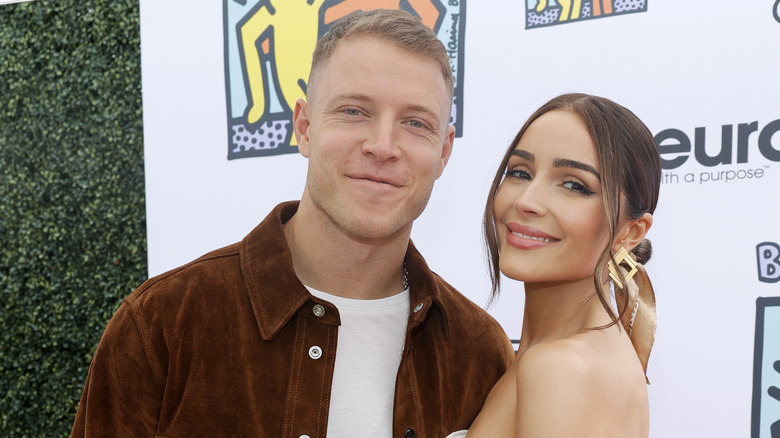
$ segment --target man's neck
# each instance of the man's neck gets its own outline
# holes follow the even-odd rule
[[[291,254],[296,274],[303,284],[330,294],[352,299],[379,299],[402,292],[404,279],[403,268],[404,257],[408,246],[411,226],[385,238],[379,239],[359,239],[333,226],[323,226],[321,219],[307,217],[308,212],[304,205],[285,225],[283,229]]]

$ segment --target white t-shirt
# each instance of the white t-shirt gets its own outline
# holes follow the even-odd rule
[[[395,382],[402,355],[409,314],[410,298],[408,289],[396,295],[376,300],[365,300],[342,298],[306,287],[313,295],[334,304],[338,309],[341,321],[338,333],[338,339],[328,421],[327,436],[341,438],[392,437],[392,428]]]

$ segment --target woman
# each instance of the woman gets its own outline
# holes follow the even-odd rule
[[[647,437],[650,429],[645,371],[655,331],[654,295],[642,265],[650,258],[651,248],[645,237],[652,224],[660,186],[661,166],[657,147],[647,127],[629,110],[607,99],[583,94],[566,94],[547,102],[529,118],[510,146],[495,177],[485,210],[485,229],[494,295],[498,293],[501,274],[524,283],[526,296],[521,337],[516,360],[491,393],[467,437]]]

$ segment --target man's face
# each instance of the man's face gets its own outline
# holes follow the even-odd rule
[[[308,104],[300,99],[297,103],[294,118],[295,132],[301,153],[309,159],[307,182],[303,198],[310,198],[324,219],[343,232],[360,239],[379,239],[410,231],[412,222],[422,213],[430,196],[434,182],[441,174],[451,153],[454,127],[448,125],[451,102],[439,65],[435,61],[404,51],[385,41],[368,37],[342,41],[318,73]]]

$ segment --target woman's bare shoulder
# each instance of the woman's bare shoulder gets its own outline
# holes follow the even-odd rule
[[[530,348],[519,357],[515,372],[516,373],[518,389],[533,389],[539,387],[549,390],[554,390],[558,387],[564,388],[567,392],[574,390],[586,390],[592,378],[597,377],[601,372],[601,366],[602,359],[589,348],[587,344],[581,340],[568,338],[549,342],[541,343]]]
[[[639,386],[624,386],[622,377],[614,375],[619,364],[601,350],[599,345],[593,345],[592,338],[580,337],[541,343],[530,348],[517,360],[516,374],[517,414],[518,436],[610,436],[623,430],[622,424],[615,424],[615,410],[622,410],[626,401],[637,407],[646,402],[646,390]],[[628,434],[624,436],[644,436]]]
[[[567,383],[567,387],[572,385],[581,386],[585,389],[589,386],[598,386],[602,383],[622,378],[620,370],[627,370],[625,378],[634,379],[641,373],[641,366],[629,340],[614,327],[602,330],[593,330],[574,336],[552,341],[539,343],[529,348],[519,357],[516,369],[517,377],[532,384],[539,379],[551,378],[558,382]]]

